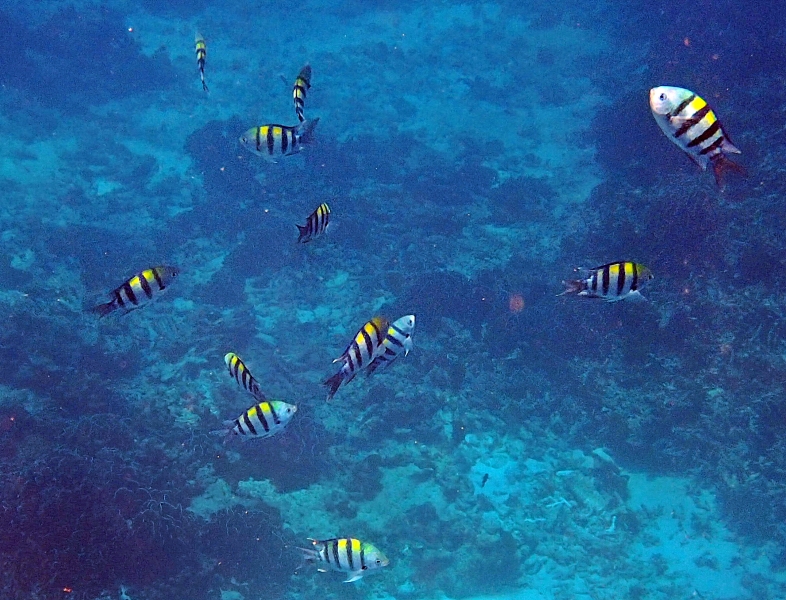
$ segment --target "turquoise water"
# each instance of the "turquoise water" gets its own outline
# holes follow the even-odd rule
[[[240,600],[275,599],[774,599],[786,597],[784,397],[786,342],[784,278],[784,13],[773,5],[727,3],[663,6],[605,2],[376,3],[111,2],[0,4],[0,181],[0,479],[0,599]],[[730,172],[721,188],[658,128],[648,105],[649,89],[665,84],[690,89],[711,105],[749,175]],[[372,316],[393,320],[416,314],[412,351],[370,376],[360,372],[327,402],[324,381],[342,367],[333,363]],[[252,442],[212,434],[262,400],[236,385],[223,362],[228,351],[240,355],[266,398],[298,405],[284,431]],[[268,161],[238,141],[249,129],[274,124],[297,128],[292,85],[305,63],[314,69],[303,110],[319,123],[299,153]],[[562,293],[564,280],[589,277],[587,269],[618,261],[642,263],[655,274],[639,301],[609,302]],[[320,572],[300,556],[310,541],[347,537],[375,545],[391,563],[350,584],[346,573]],[[98,317],[92,309],[134,276],[159,265],[177,266],[178,276],[141,308]],[[299,245],[297,229],[323,201],[331,210],[327,232]],[[206,42],[203,91],[194,48],[197,32]]]

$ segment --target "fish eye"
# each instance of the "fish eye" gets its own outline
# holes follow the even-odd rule
[[[659,97],[659,98],[661,101],[665,101],[666,99],[666,95],[665,93],[661,93]]]
[[[380,559],[376,559],[376,564],[381,564],[381,560]]]

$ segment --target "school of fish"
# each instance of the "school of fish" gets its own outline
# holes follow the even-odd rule
[[[649,105],[656,122],[665,135],[704,171],[711,166],[718,188],[724,189],[725,175],[731,172],[746,176],[746,169],[728,156],[742,153],[732,143],[716,115],[704,99],[690,90],[671,86],[656,86],[649,91]],[[391,322],[383,316],[374,316],[363,324],[334,363],[341,363],[339,370],[324,380],[328,400],[332,399],[342,386],[351,382],[361,370],[368,376],[390,367],[397,359],[407,356],[413,348],[415,314],[407,314]],[[209,432],[225,439],[265,439],[282,434],[298,412],[298,405],[268,398],[241,358],[232,351],[223,357],[229,374],[243,390],[254,399],[254,403],[236,418],[224,421],[223,428]],[[298,72],[292,94],[297,123],[293,125],[265,124],[249,128],[239,139],[240,144],[253,153],[270,161],[300,153],[312,141],[319,118],[307,119],[305,115],[306,96],[312,82],[312,67],[307,64]],[[613,302],[644,299],[640,291],[654,277],[649,268],[631,260],[619,260],[584,270],[580,278],[563,281],[565,288],[558,296],[567,295]],[[350,537],[319,540],[309,538],[313,548],[300,548],[305,561],[315,563],[320,571],[332,570],[344,573],[350,583],[389,565],[389,559],[371,543]],[[108,300],[91,309],[101,318],[116,311],[124,314],[147,305],[168,289],[180,272],[177,267],[162,265],[148,268],[130,277],[110,292]],[[323,236],[329,225],[331,210],[323,201],[306,219],[305,225],[297,225],[299,235],[296,242],[304,245]],[[209,92],[205,79],[207,44],[202,34],[195,34],[195,47],[197,66],[203,91]]]

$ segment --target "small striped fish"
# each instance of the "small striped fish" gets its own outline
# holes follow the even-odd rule
[[[354,538],[336,538],[325,540],[317,540],[309,538],[315,548],[299,548],[304,554],[304,559],[318,564],[318,569],[322,573],[328,569],[320,567],[320,563],[325,563],[330,569],[346,573],[349,577],[345,582],[354,582],[370,572],[388,566],[389,562],[388,558],[373,545]]]
[[[668,86],[661,86],[650,90],[649,101],[653,116],[661,129],[671,141],[679,147],[704,171],[711,164],[718,187],[723,187],[724,172],[733,171],[747,176],[746,170],[740,165],[730,160],[726,154],[738,154],[742,152],[732,144],[714,112],[703,98],[686,89]]]
[[[252,375],[242,360],[235,354],[230,352],[225,355],[224,359],[230,374],[237,382],[243,388],[261,401],[267,400],[265,396],[261,391],[257,381]]]
[[[382,343],[382,348],[377,357],[373,359],[367,370],[369,375],[378,369],[387,367],[393,361],[403,352],[405,357],[413,347],[412,336],[414,332],[415,322],[415,315],[407,315],[398,319],[390,324],[385,338]]]
[[[129,279],[110,293],[111,301],[95,306],[92,310],[102,317],[118,309],[124,309],[126,313],[146,305],[155,297],[157,293],[167,288],[172,281],[179,273],[179,269],[171,266],[158,266],[145,270]]]
[[[210,433],[216,435],[239,436],[245,439],[262,439],[270,437],[283,431],[297,411],[297,406],[276,400],[260,402],[251,407],[236,419],[224,421],[225,429],[215,430]]]
[[[205,81],[205,72],[204,74],[206,55],[206,44],[205,40],[201,34],[197,33],[195,39],[195,49],[198,67],[200,74],[203,89],[206,93],[209,91]]]
[[[293,89],[293,97],[296,114],[301,123],[305,121],[304,112],[304,107],[307,91],[310,87],[312,71],[310,65],[305,65],[301,70],[295,81]]]
[[[256,154],[272,161],[283,156],[289,156],[299,153],[305,144],[309,143],[313,137],[313,132],[319,120],[318,118],[309,121],[305,121],[296,127],[272,124],[251,128],[240,138],[240,143]]]
[[[576,293],[579,297],[600,298],[610,302],[628,299],[643,299],[639,290],[650,280],[654,277],[650,270],[642,264],[626,261],[606,264],[589,270],[587,279],[563,281],[567,288],[560,295]]]
[[[358,372],[370,364],[382,350],[382,344],[389,326],[388,320],[382,317],[374,317],[359,330],[342,355],[332,362],[344,361],[341,370],[323,382],[328,388],[328,401],[333,397],[343,383],[351,381]]]
[[[296,225],[299,231],[298,243],[307,243],[325,232],[329,224],[330,212],[330,208],[326,203],[322,203],[312,213],[307,219],[307,222],[305,226]]]

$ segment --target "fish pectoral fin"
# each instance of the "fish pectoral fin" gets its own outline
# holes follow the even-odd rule
[[[348,579],[343,582],[345,583],[351,583],[358,580],[362,578],[363,575],[362,572],[354,572],[350,573],[351,577]]]
[[[637,290],[632,292],[631,292],[626,296],[624,298],[629,301],[634,302],[645,302],[646,298]]]

